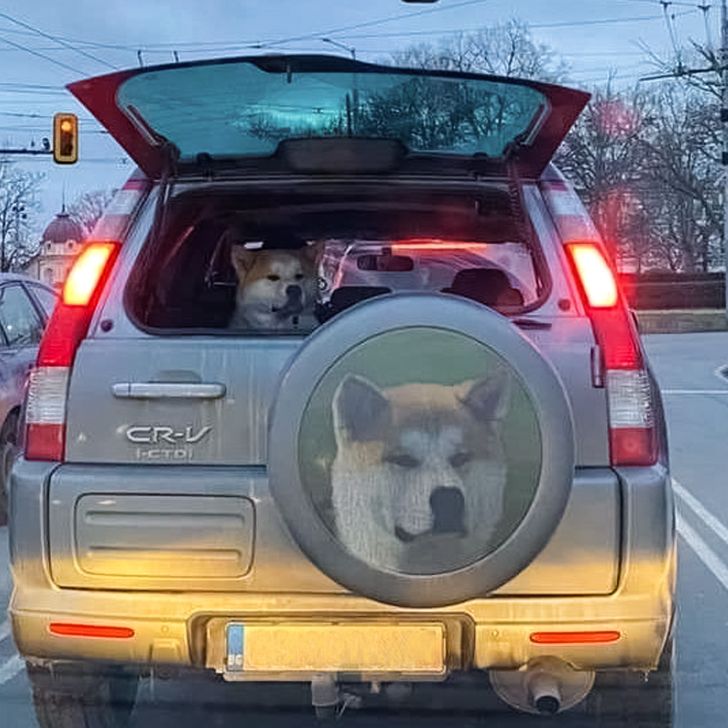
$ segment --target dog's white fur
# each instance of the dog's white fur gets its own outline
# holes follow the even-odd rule
[[[234,313],[229,324],[230,328],[265,330],[311,329],[315,327],[314,306],[316,298],[317,276],[317,265],[321,252],[321,246],[317,244],[298,250],[250,250],[239,244],[233,244],[231,248],[231,261],[238,278]],[[292,287],[298,287],[301,293],[300,304],[293,307],[288,291]]]
[[[418,572],[464,566],[456,561],[470,554],[484,551],[502,517],[507,468],[501,436],[502,421],[510,409],[510,375],[501,370],[484,379],[451,386],[415,383],[383,390],[361,376],[347,375],[338,386],[333,401],[333,417],[337,451],[331,470],[332,502],[339,538],[351,553],[377,567]],[[459,489],[464,501],[462,534],[442,536],[432,533],[434,521],[430,498],[436,488]],[[411,536],[406,544],[397,532]]]

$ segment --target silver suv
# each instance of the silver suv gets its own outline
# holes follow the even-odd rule
[[[533,81],[376,66],[328,56],[274,56],[217,60],[129,70],[69,86],[140,166],[115,199],[70,274],[39,351],[24,411],[24,455],[13,468],[11,490],[12,624],[19,651],[26,658],[41,726],[122,726],[129,718],[141,677],[173,666],[207,671],[230,681],[310,682],[312,704],[320,715],[337,714],[346,705],[406,697],[414,684],[463,681],[486,672],[496,695],[526,713],[581,712],[581,726],[603,719],[670,721],[675,555],[673,504],[660,396],[603,245],[577,197],[549,160],[589,98],[582,92]]]

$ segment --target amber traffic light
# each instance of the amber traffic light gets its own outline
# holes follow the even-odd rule
[[[67,113],[59,113],[54,115],[53,132],[53,153],[54,161],[59,164],[74,164],[78,159],[78,119],[75,114]]]

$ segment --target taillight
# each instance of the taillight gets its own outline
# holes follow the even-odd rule
[[[540,186],[542,194],[560,237],[564,241],[601,354],[600,368],[607,394],[609,424],[610,458],[613,465],[650,465],[656,462],[658,453],[650,378],[646,372],[638,336],[633,320],[621,296],[615,275],[606,255],[597,229],[573,188],[564,179],[543,181]]]
[[[608,406],[611,461],[613,465],[651,465],[657,461],[657,446],[650,379],[645,369],[637,332],[629,312],[620,296],[615,276],[599,242],[573,242],[565,244],[601,351]]]
[[[592,243],[574,243],[569,245],[569,250],[583,288],[586,299],[590,307],[599,309],[615,307],[618,302],[618,291],[615,278],[606,260],[597,246]]]
[[[86,335],[100,293],[116,258],[120,246],[116,242],[89,242],[71,268],[60,300],[54,309],[40,345],[36,366],[31,373],[28,388],[25,417],[26,428],[25,445],[25,458],[31,460],[63,460],[65,446],[66,400],[71,368],[79,345]]]
[[[115,243],[94,243],[83,250],[70,271],[63,287],[62,300],[65,305],[86,307],[90,301],[96,289],[110,258],[117,247]]]

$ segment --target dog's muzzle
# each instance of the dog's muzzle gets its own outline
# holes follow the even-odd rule
[[[286,318],[290,316],[295,316],[300,315],[303,311],[303,291],[301,287],[297,285],[289,285],[286,289],[286,294],[287,298],[286,302],[282,307],[273,309],[273,312],[280,318]]]
[[[450,487],[437,487],[430,496],[430,505],[433,516],[433,526],[428,532],[421,534],[412,534],[400,526],[395,526],[395,536],[404,543],[411,543],[421,536],[436,534],[445,534],[463,536],[467,533],[464,525],[465,505],[464,498],[460,490]]]

